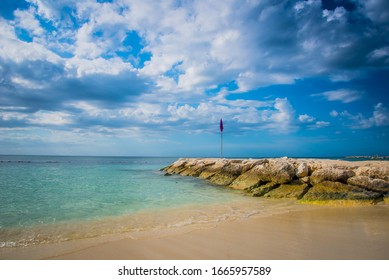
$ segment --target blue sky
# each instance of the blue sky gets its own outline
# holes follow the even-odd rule
[[[1,0],[0,6],[0,154],[104,155],[163,156],[219,156],[219,119],[224,118],[224,156],[229,157],[257,157],[280,156],[299,157],[389,154],[389,2],[385,0],[315,0],[299,1],[285,0],[169,1],[21,0]]]

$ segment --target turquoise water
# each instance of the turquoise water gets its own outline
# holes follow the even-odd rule
[[[89,232],[92,225],[96,229],[96,223],[105,224],[111,220],[110,228],[117,227],[118,219],[123,223],[122,217],[126,217],[125,230],[139,230],[140,228],[157,226],[165,218],[159,217],[156,222],[157,213],[170,210],[183,213],[180,209],[187,209],[188,205],[194,209],[204,206],[221,205],[225,203],[237,202],[245,199],[241,193],[230,189],[211,185],[204,181],[196,178],[176,176],[164,176],[160,169],[174,162],[176,158],[101,157],[68,157],[46,156],[0,156],[0,247],[34,244],[49,240],[69,240],[80,225],[86,226],[89,222],[90,228],[83,231]],[[176,218],[165,223],[179,223],[188,218],[175,214]],[[189,217],[193,218],[193,210]]]

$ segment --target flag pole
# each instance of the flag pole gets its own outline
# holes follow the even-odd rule
[[[223,136],[223,130],[224,128],[222,119],[220,119],[220,158],[224,157],[223,156],[223,150],[222,152],[223,146],[223,139],[222,134]]]
[[[220,154],[220,158],[224,157],[222,155],[223,138],[222,135],[222,130],[220,133],[221,137],[221,141]]]

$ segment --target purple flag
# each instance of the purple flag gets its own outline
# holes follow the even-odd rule
[[[224,127],[223,126],[223,122],[221,118],[220,121],[220,131],[223,132]]]

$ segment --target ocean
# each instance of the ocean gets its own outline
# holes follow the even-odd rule
[[[201,179],[181,176],[164,176],[160,169],[174,162],[178,158],[124,157],[82,157],[60,156],[0,156],[0,248],[26,246],[122,233],[133,234],[137,232],[159,230],[193,225],[212,226],[223,220],[248,217],[264,210],[264,206],[241,192],[227,188],[213,185]]]

